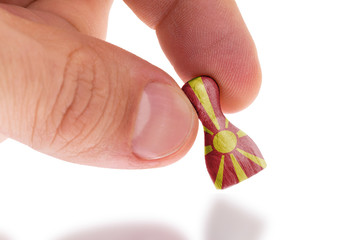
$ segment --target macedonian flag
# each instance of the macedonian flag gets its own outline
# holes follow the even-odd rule
[[[215,81],[208,77],[202,76],[191,80],[185,84],[182,88],[196,110],[199,118],[202,122],[205,133],[205,158],[208,171],[217,189],[222,189],[238,183],[254,175],[266,167],[266,164],[259,149],[250,137],[229,122],[225,117],[221,110],[220,105],[219,88]]]

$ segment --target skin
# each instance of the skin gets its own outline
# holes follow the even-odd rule
[[[131,153],[131,141],[140,93],[149,82],[158,81],[179,88],[173,79],[163,71],[134,55],[104,41],[107,27],[107,20],[112,0],[0,0],[0,139],[11,138],[26,144],[39,151],[58,158],[72,162],[96,166],[116,168],[149,168],[167,165],[176,161],[186,154],[195,140],[198,124],[196,120],[185,144],[177,151],[166,157],[150,161],[140,159]],[[188,1],[166,0],[125,0],[126,3],[142,21],[155,30],[163,50],[179,75],[184,82],[201,75],[209,75],[217,81],[221,90],[221,103],[224,112],[235,112],[247,107],[255,98],[261,85],[261,73],[255,46],[237,7],[233,0],[202,0]],[[69,103],[72,99],[77,99],[70,109]],[[89,95],[95,96],[89,103]]]

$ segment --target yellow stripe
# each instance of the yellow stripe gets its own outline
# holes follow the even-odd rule
[[[205,132],[211,134],[209,135],[213,135],[213,132],[208,129],[204,126],[203,127]]]
[[[238,153],[239,152],[249,159],[263,168],[265,168],[267,165],[265,161],[263,161],[265,160],[256,156],[246,152],[238,148],[237,149]]]
[[[229,122],[228,119],[225,119],[225,127],[227,130]]]
[[[238,137],[240,138],[244,136],[247,136],[247,134],[241,130],[240,129],[237,133]]]
[[[211,145],[207,145],[209,146],[205,146],[205,155],[206,155],[212,151],[213,151],[213,149]]]
[[[188,82],[197,97],[207,113],[211,120],[215,126],[217,130],[220,130],[220,127],[216,117],[212,106],[208,95],[205,88],[204,84],[200,76]]]
[[[224,155],[222,155],[221,161],[219,167],[215,182],[215,185],[217,189],[222,189],[223,176],[224,168]]]
[[[230,154],[231,159],[237,176],[239,181],[240,182],[248,178],[240,165],[236,159],[233,154]]]

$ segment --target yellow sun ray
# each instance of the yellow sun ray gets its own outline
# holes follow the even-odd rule
[[[209,135],[213,135],[213,132],[209,130],[209,129],[204,126],[203,127],[205,132],[211,134]]]
[[[237,133],[238,137],[240,138],[246,136],[247,136],[247,134],[241,130],[240,129]]]
[[[225,119],[225,127],[227,130],[229,122],[228,119]]]
[[[240,182],[248,178],[240,165],[233,154],[230,154],[231,159],[237,176],[239,181]]]
[[[220,131],[220,127],[214,112],[211,102],[204,86],[204,84],[201,78],[202,77],[199,77],[188,82],[197,97],[205,110],[213,123],[218,131],[219,129]]]
[[[222,155],[221,161],[219,167],[216,178],[215,183],[216,188],[218,189],[222,189],[223,176],[224,168],[224,155]]]
[[[237,149],[238,153],[239,152],[243,155],[249,159],[263,168],[265,168],[267,166],[265,160],[256,156],[246,152],[238,148]]]
[[[205,155],[206,155],[211,152],[213,151],[213,149],[211,145],[207,145],[209,146],[205,146]]]

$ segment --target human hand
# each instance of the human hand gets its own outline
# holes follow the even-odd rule
[[[103,41],[105,35],[108,15],[112,0],[0,0],[0,134],[26,144],[39,151],[67,161],[96,166],[116,168],[146,168],[167,165],[182,157],[190,148],[195,139],[198,123],[196,115],[190,103],[172,78],[163,71],[130,53]],[[261,81],[261,75],[255,46],[234,1],[230,0],[188,0],[184,1],[168,0],[125,0],[128,5],[143,22],[155,29],[163,50],[183,81],[187,81],[197,76],[208,75],[214,78],[220,86],[222,107],[225,112],[234,112],[242,109],[251,103],[258,93]]]

